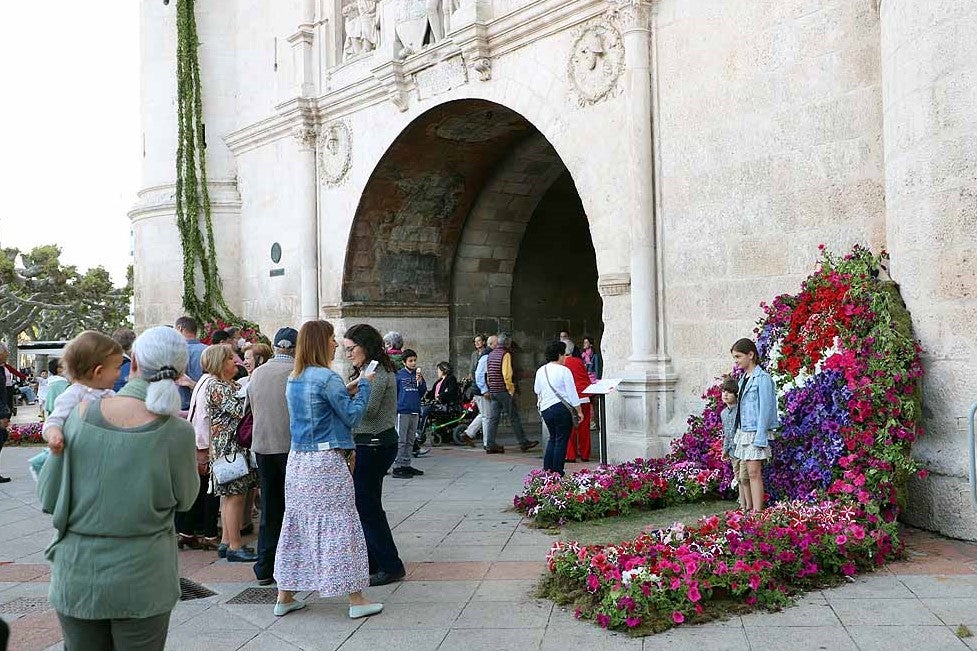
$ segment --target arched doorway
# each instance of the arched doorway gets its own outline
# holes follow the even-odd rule
[[[431,108],[405,128],[380,159],[363,191],[351,229],[342,283],[344,321],[368,320],[381,329],[397,329],[420,355],[419,364],[433,376],[433,365],[444,358],[452,360],[461,378],[467,375],[473,334],[511,331],[518,345],[517,366],[521,383],[521,407],[528,417],[534,409],[531,377],[542,360],[542,343],[568,327],[578,339],[585,331],[599,337],[601,330],[601,299],[597,292],[597,266],[589,223],[569,172],[552,145],[521,115],[501,105],[482,100],[465,99]]]

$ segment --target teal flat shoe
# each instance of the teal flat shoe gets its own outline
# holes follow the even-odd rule
[[[304,601],[299,600],[295,600],[287,603],[281,602],[276,603],[274,609],[274,615],[277,617],[282,617],[290,612],[304,608],[308,604]]]
[[[374,604],[358,605],[350,605],[349,610],[349,617],[353,619],[365,617],[380,613],[383,609],[383,604],[379,603],[372,603]]]

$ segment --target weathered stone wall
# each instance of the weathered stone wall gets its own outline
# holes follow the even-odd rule
[[[687,414],[702,407],[698,396],[712,379],[732,368],[727,350],[736,338],[750,336],[762,301],[794,288],[811,269],[820,242],[842,252],[858,241],[878,248],[883,242],[884,219],[878,17],[871,0],[764,0],[731,2],[727,0],[662,0],[656,19],[659,118],[656,131],[661,154],[661,190],[665,296],[669,347],[679,378],[673,433],[682,432]]]
[[[924,349],[924,436],[915,445],[914,454],[932,473],[927,480],[912,480],[907,521],[957,537],[977,539],[977,517],[969,498],[966,417],[969,405],[977,399],[977,249],[977,22],[977,5],[969,0],[884,0],[881,8],[887,222],[887,242],[891,257],[891,275],[898,283],[913,318],[914,330]]]

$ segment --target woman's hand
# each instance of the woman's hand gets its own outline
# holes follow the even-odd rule
[[[356,453],[353,449],[346,458],[347,465],[350,473],[353,474],[355,469],[356,459]]]
[[[355,396],[358,392],[359,376],[358,376],[352,380],[345,385],[348,393],[351,396]]]

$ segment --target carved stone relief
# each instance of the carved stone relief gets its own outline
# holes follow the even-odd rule
[[[624,70],[624,49],[621,34],[613,25],[606,21],[601,21],[575,32],[568,63],[568,81],[579,105],[584,106],[597,103],[618,91],[618,81]]]
[[[463,57],[459,54],[427,68],[420,70],[414,75],[419,100],[424,100],[454,88],[468,83],[467,70]]]
[[[459,8],[461,0],[399,0],[399,8],[396,21],[395,32],[401,46],[397,53],[401,59],[421,51],[425,46],[440,43],[451,30],[451,17]]]
[[[345,61],[365,53],[374,51],[379,44],[380,30],[380,15],[376,0],[345,0],[342,9],[344,34],[343,57]]]
[[[352,144],[352,135],[349,126],[344,122],[338,121],[332,123],[321,128],[318,146],[318,153],[320,173],[320,179],[325,185],[332,186],[339,185],[346,177],[351,166]]]

